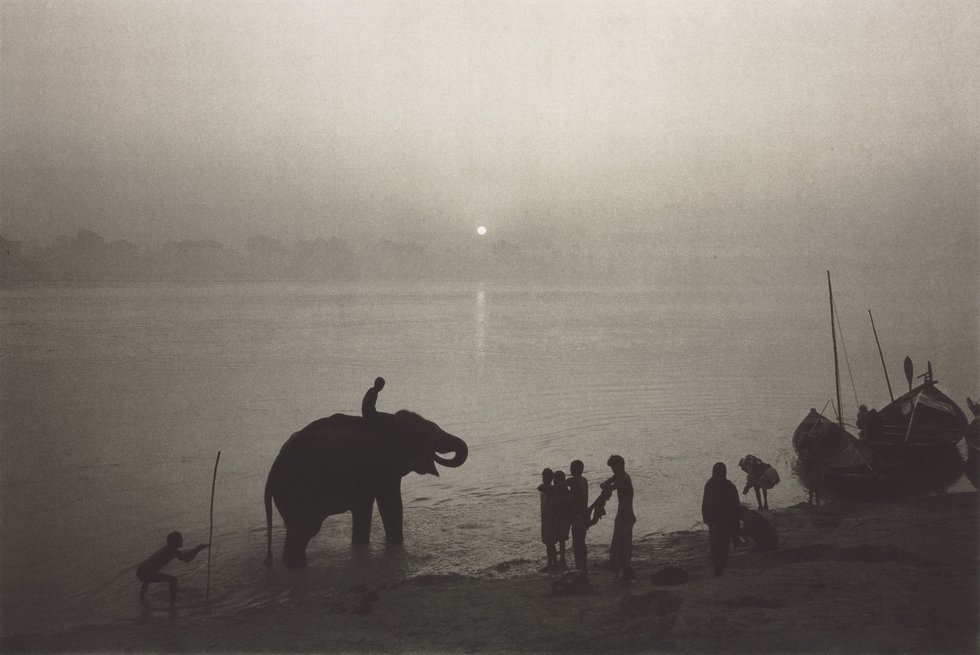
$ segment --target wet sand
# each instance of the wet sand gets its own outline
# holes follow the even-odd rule
[[[78,628],[54,634],[16,636],[2,640],[2,652],[417,652],[421,653],[668,652],[849,652],[978,652],[978,507],[976,491],[886,502],[834,501],[816,508],[805,505],[773,510],[768,516],[780,535],[776,552],[754,553],[743,547],[734,553],[723,577],[714,578],[707,556],[707,532],[683,532],[651,536],[637,541],[634,556],[638,577],[631,583],[617,582],[603,565],[608,545],[589,543],[595,564],[590,575],[591,591],[567,595],[554,593],[551,584],[563,575],[545,572],[517,577],[444,575],[409,579],[382,587],[344,590],[313,601],[301,598],[231,617],[154,615],[142,621]],[[650,575],[671,563],[691,574],[686,584],[654,586]]]

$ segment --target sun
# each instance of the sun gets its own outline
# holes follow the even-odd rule
[[[477,229],[477,234],[481,236],[482,236],[486,235],[487,231],[486,227],[482,225],[480,225]]]

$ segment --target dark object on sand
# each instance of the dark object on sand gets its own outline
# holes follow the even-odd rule
[[[551,583],[552,591],[554,595],[572,595],[588,593],[594,590],[585,571],[567,573],[558,580]]]
[[[778,545],[778,535],[770,522],[758,512],[742,506],[740,514],[741,525],[740,536],[750,538],[755,544],[753,552],[775,551]]]
[[[651,575],[651,580],[652,584],[662,586],[685,584],[690,580],[690,576],[687,571],[679,566],[673,565],[661,569]]]
[[[863,442],[874,448],[910,447],[935,449],[955,445],[966,435],[968,424],[967,416],[956,403],[936,387],[930,361],[922,383],[879,410],[877,424],[861,432]]]

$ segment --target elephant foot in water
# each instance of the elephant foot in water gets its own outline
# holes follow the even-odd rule
[[[359,548],[363,548],[370,545],[370,533],[358,532],[353,533],[351,542],[352,546]],[[386,545],[393,546],[398,546],[403,545],[404,541],[403,532],[399,531],[394,533],[390,532],[386,533],[385,539]]]
[[[293,534],[287,528],[287,533],[283,553],[283,560],[287,568],[291,570],[297,570],[306,568],[307,564],[306,553],[306,548],[310,538]]]

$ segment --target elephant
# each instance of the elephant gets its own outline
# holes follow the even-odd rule
[[[374,504],[376,500],[388,544],[403,543],[403,506],[401,494],[401,478],[411,472],[439,475],[435,464],[453,468],[461,466],[468,457],[468,446],[462,439],[444,431],[436,424],[411,411],[401,410],[394,414],[379,412],[371,418],[338,414],[316,420],[291,436],[281,448],[268,474],[264,495],[267,524],[267,567],[272,565],[272,500],[287,527],[282,559],[290,570],[306,567],[306,546],[319,531],[326,516],[350,511],[352,516],[352,544],[359,545],[369,544]],[[441,458],[440,454],[454,453],[451,458]]]

